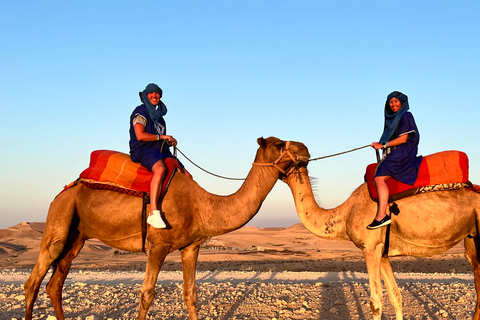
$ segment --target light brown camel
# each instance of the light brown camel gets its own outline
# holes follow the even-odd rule
[[[309,158],[308,150],[301,142],[286,142],[274,137],[258,139],[259,147],[252,167],[245,181],[237,192],[228,196],[219,196],[207,192],[185,174],[175,174],[162,204],[162,210],[171,229],[156,229],[149,226],[147,232],[147,263],[144,281],[140,293],[140,306],[138,319],[146,319],[148,309],[155,296],[155,286],[159,272],[167,254],[180,249],[183,274],[183,296],[191,319],[197,319],[195,273],[199,247],[208,237],[219,235],[238,229],[247,223],[258,211],[262,203],[276,182],[291,165]],[[57,196],[50,206],[38,259],[30,277],[25,284],[26,306],[25,319],[31,320],[33,307],[42,281],[51,265],[54,265],[52,276],[46,287],[57,319],[65,319],[62,307],[62,288],[70,268],[72,260],[78,255],[85,241],[90,238],[96,238],[108,245],[119,249],[137,252],[142,251],[141,220],[142,199],[113,191],[89,189],[80,183]]]
[[[480,265],[477,253],[480,243],[477,231],[477,223],[480,213],[480,194],[463,188],[455,191],[441,191],[426,193],[396,201],[400,209],[400,215],[392,217],[389,252],[388,256],[409,256],[424,257],[442,253],[446,251],[462,240],[465,240],[466,256],[474,271],[477,296],[477,304],[474,320],[480,320],[480,302],[478,298],[480,287]],[[323,209],[316,202],[312,191],[307,169],[303,166],[297,172],[282,180],[289,185],[293,194],[297,212],[301,221],[308,230],[321,238],[350,240],[363,251],[367,267],[371,292],[370,297],[370,305],[374,319],[381,319],[382,303],[381,276],[384,280],[391,302],[396,310],[396,319],[403,319],[401,294],[397,286],[388,257],[382,257],[387,227],[368,231],[366,227],[376,215],[377,205],[370,197],[365,183],[358,187],[344,203],[334,209]]]

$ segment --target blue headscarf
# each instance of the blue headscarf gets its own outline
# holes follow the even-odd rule
[[[398,91],[394,91],[388,95],[385,105],[385,109],[384,113],[385,119],[384,131],[381,137],[379,142],[383,144],[387,142],[391,139],[394,134],[398,124],[403,114],[409,110],[409,105],[408,100],[408,96]],[[397,98],[400,102],[402,106],[397,112],[393,112],[390,107],[389,102],[392,98]]]
[[[148,84],[143,92],[139,92],[140,99],[142,102],[147,108],[149,115],[152,120],[156,122],[167,113],[167,108],[165,104],[160,100],[158,104],[158,108],[156,109],[152,104],[148,98],[146,94],[154,92],[159,92],[161,98],[163,93],[162,89],[157,85],[153,83],[149,83],[151,84]]]

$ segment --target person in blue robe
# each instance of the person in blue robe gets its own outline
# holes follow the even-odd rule
[[[129,143],[130,149],[130,156],[133,161],[141,164],[153,173],[153,175],[150,186],[150,206],[151,210],[146,221],[155,228],[165,228],[166,226],[160,214],[157,204],[166,171],[166,169],[163,159],[174,157],[170,151],[169,146],[177,146],[177,140],[172,136],[166,134],[166,124],[163,117],[167,112],[166,106],[161,100],[163,92],[159,86],[153,83],[149,83],[143,91],[138,93],[142,104],[134,109],[130,117],[130,139]],[[190,173],[185,170],[186,174],[191,177]]]
[[[389,193],[389,189],[386,182],[389,178],[393,178],[403,183],[411,185],[415,183],[422,160],[422,156],[417,156],[420,137],[413,115],[409,111],[408,97],[404,94],[398,91],[394,91],[388,95],[385,105],[384,115],[385,119],[384,131],[379,142],[373,142],[370,146],[377,150],[383,149],[383,159],[379,164],[376,170],[374,180],[378,195],[378,205],[376,217],[371,224],[367,226],[367,229],[376,229],[387,225],[391,223],[391,219],[387,212]]]

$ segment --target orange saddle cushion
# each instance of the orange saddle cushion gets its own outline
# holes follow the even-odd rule
[[[469,164],[467,155],[463,152],[459,151],[444,151],[429,155],[424,156],[421,164],[417,178],[413,186],[400,182],[392,178],[388,179],[387,182],[391,196],[408,190],[431,185],[455,183],[466,183],[468,179]],[[365,177],[370,195],[373,201],[378,201],[378,195],[373,180],[378,163],[374,163],[367,166]]]
[[[98,182],[111,183],[121,186],[125,188],[149,193],[150,189],[150,182],[154,174],[138,163],[132,161],[129,155],[121,152],[108,150],[96,150],[91,153],[90,163],[89,167],[80,174],[80,178],[85,179],[93,180]],[[183,172],[184,171],[177,159],[171,158],[165,158],[164,162],[167,168],[167,174],[162,187],[163,193],[167,184],[170,180],[171,175],[178,169]]]

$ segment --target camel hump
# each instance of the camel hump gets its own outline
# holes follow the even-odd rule
[[[402,192],[414,189],[433,185],[448,184],[467,183],[469,176],[469,162],[468,157],[465,152],[452,150],[453,151],[444,151],[425,156],[423,157],[417,178],[413,186],[402,183],[392,178],[386,181],[390,191],[390,196],[398,194]],[[373,180],[376,168],[379,164],[375,163],[367,166],[365,177],[372,200],[378,201],[378,195]]]

